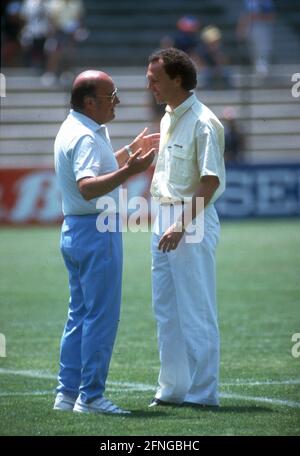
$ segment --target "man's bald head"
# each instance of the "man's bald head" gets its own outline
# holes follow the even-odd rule
[[[71,106],[74,110],[78,111],[82,111],[84,108],[84,103],[85,97],[89,96],[95,98],[96,96],[97,89],[101,90],[105,90],[109,86],[113,84],[112,78],[104,72],[95,70],[88,70],[79,74],[75,79],[73,83],[71,95]]]

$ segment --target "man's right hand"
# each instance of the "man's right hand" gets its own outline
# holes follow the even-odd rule
[[[142,152],[142,149],[140,148],[129,158],[125,165],[127,169],[129,174],[132,175],[137,174],[144,171],[148,169],[148,168],[151,164],[154,158],[155,154],[155,148],[150,149],[147,153],[142,156],[140,156]]]

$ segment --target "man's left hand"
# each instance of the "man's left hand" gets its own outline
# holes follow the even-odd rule
[[[130,145],[130,147],[134,154],[138,149],[142,149],[141,154],[141,156],[148,152],[149,150],[154,149],[157,154],[159,147],[160,134],[158,133],[157,133],[146,135],[148,128],[146,127],[133,141]]]

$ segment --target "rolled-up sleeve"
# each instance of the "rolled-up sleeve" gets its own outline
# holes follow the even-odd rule
[[[101,162],[101,151],[95,140],[92,136],[86,135],[81,137],[74,148],[73,153],[72,162],[72,166],[75,177],[77,181],[85,177],[95,177],[99,175]]]
[[[197,160],[199,172],[201,177],[206,176],[217,176],[221,180],[223,172],[222,168],[223,156],[223,132],[218,131],[210,125],[208,125],[199,130],[197,137]]]

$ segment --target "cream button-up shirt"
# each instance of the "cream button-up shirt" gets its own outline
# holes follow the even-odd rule
[[[222,124],[214,114],[192,94],[187,100],[173,110],[167,105],[165,114],[161,121],[161,135],[159,152],[151,186],[151,194],[156,200],[173,202],[187,200],[192,197],[196,190],[202,176],[210,175],[219,177],[219,185],[210,202],[214,203],[223,192],[225,187],[224,142],[224,130]]]

